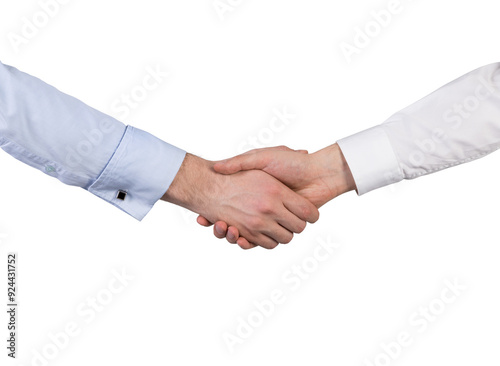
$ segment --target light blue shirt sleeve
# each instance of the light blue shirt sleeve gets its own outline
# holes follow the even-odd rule
[[[185,151],[171,145],[140,129],[125,125],[115,119],[92,108],[36,78],[4,64],[0,63],[0,147],[15,158],[57,179],[66,184],[81,187],[119,208],[138,220],[142,220],[154,205],[168,189],[179,169],[185,157]]]

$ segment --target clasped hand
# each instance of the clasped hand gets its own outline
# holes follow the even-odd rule
[[[209,162],[188,154],[178,175],[167,192],[163,199],[181,205],[199,214],[198,223],[204,226],[214,225],[214,235],[219,238],[226,238],[230,243],[237,244],[244,249],[249,249],[259,245],[270,250],[280,244],[290,243],[295,233],[303,232],[307,222],[314,223],[319,219],[318,208],[330,200],[348,191],[355,189],[353,178],[337,143],[312,154],[302,150],[293,150],[283,146],[253,150],[241,155],[220,162]],[[193,187],[193,177],[199,183]]]

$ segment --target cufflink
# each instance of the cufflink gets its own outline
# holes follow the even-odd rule
[[[117,194],[116,198],[120,200],[124,201],[126,196],[127,196],[127,192],[122,190],[119,190],[117,193]]]

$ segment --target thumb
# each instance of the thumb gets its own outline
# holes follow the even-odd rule
[[[262,152],[262,153],[247,154],[241,155],[228,159],[217,162],[214,166],[214,170],[219,173],[224,174],[232,174],[236,173],[240,171],[256,169],[261,170],[267,166],[267,162],[268,158],[266,153]]]
[[[197,218],[197,223],[203,226],[208,227],[212,225],[214,225],[204,217],[200,215]]]

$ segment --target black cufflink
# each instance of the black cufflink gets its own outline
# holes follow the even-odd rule
[[[123,201],[127,195],[127,192],[122,190],[119,190],[117,193],[117,194],[116,198]]]

